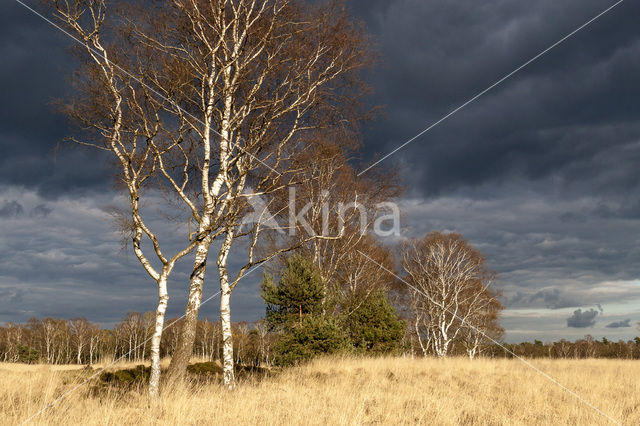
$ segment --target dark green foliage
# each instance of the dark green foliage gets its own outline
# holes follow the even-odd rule
[[[270,369],[256,366],[246,365],[241,365],[235,364],[236,372],[236,377],[240,380],[259,380],[268,376],[273,372]]]
[[[366,296],[362,294],[354,295],[337,309],[330,310],[333,314],[323,312],[323,302],[332,297],[326,293],[326,286],[312,261],[299,255],[294,255],[289,260],[277,284],[271,276],[265,275],[262,285],[262,296],[267,305],[267,321],[272,329],[282,333],[274,348],[274,363],[281,366],[297,364],[311,359],[315,356],[353,350],[377,354],[388,353],[397,349],[404,334],[405,325],[398,317],[384,290],[380,289]],[[335,298],[340,300],[343,296],[336,293]]]
[[[199,375],[215,375],[222,374],[223,370],[221,366],[214,362],[203,362],[191,364],[187,366],[187,372],[192,374]]]
[[[223,373],[222,367],[217,362],[203,362],[187,365],[187,371],[192,378],[199,382],[207,382],[222,383]],[[239,380],[248,379],[260,379],[266,376],[271,372],[268,369],[255,366],[247,366],[235,364],[235,370],[236,376]]]
[[[17,362],[24,363],[32,364],[38,362],[40,358],[40,355],[38,351],[28,346],[19,345],[17,346],[18,358]]]
[[[106,383],[117,385],[126,386],[141,383],[148,383],[150,376],[150,367],[139,365],[132,369],[128,369],[118,370],[114,372],[105,372],[100,375],[100,380]]]
[[[309,316],[303,319],[302,324],[291,329],[281,337],[274,349],[274,364],[281,366],[295,365],[309,360],[318,355],[325,354],[331,354],[349,350],[350,346],[350,342],[348,336],[335,319],[321,316]]]
[[[99,377],[100,381],[89,390],[95,395],[101,395],[112,390],[117,390],[117,391],[137,389],[139,385],[144,385],[148,383],[150,376],[150,367],[139,365],[132,369],[124,369],[111,372],[104,372]],[[222,383],[223,373],[222,367],[217,362],[201,362],[188,365],[187,370],[190,379],[195,383]],[[270,374],[270,370],[264,368],[249,366],[235,365],[236,375],[239,380],[247,380],[262,379]],[[85,374],[91,372],[83,371]]]
[[[298,364],[320,354],[330,354],[350,348],[348,336],[335,319],[322,316],[322,303],[325,296],[325,285],[318,270],[311,260],[299,255],[294,255],[289,258],[277,284],[270,275],[266,275],[262,284],[262,296],[267,306],[267,321],[270,327],[283,333],[274,348],[274,363],[281,366]]]
[[[405,322],[400,320],[394,308],[389,301],[384,291],[380,290],[371,294],[363,300],[354,300],[349,304],[341,319],[343,327],[347,332],[356,351],[377,354],[388,353],[398,349],[405,332]]]
[[[266,318],[271,329],[287,329],[292,327],[296,324],[300,325],[307,316],[320,314],[322,301],[325,295],[325,286],[322,280],[320,273],[311,260],[299,255],[293,255],[288,259],[287,266],[283,271],[277,284],[274,281],[273,277],[268,274],[264,276],[262,284],[262,296],[267,306],[266,311]]]

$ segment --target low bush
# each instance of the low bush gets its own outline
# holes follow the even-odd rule
[[[339,325],[335,319],[328,317],[309,317],[304,319],[300,325],[289,330],[286,334],[282,335],[274,349],[275,354],[274,359],[274,364],[278,366],[284,366],[295,365],[310,360],[316,356],[322,354],[331,354],[349,351],[351,347],[350,341],[348,335]]]
[[[100,380],[105,383],[123,386],[130,386],[134,384],[147,383],[150,377],[150,367],[139,365],[132,369],[124,369],[111,372],[105,372],[100,375]]]

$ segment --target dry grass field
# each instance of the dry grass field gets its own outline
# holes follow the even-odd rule
[[[230,393],[214,384],[185,385],[164,393],[158,405],[150,404],[143,391],[111,392],[92,396],[84,385],[28,423],[46,425],[207,425],[211,424],[310,425],[410,424],[475,425],[598,425],[612,422],[517,360],[419,359],[390,358],[370,359],[319,359],[309,365],[279,372],[261,380],[246,380]],[[533,360],[536,366],[621,423],[627,425],[640,425],[640,362],[609,360]],[[0,417],[2,424],[19,424],[87,376],[86,372],[68,367],[31,366],[0,363]]]

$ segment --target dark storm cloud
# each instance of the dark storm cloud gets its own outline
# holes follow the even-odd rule
[[[33,216],[40,217],[45,217],[49,215],[53,210],[53,209],[44,204],[40,204],[36,206],[35,206],[31,212],[32,217]]]
[[[513,296],[505,299],[506,306],[535,306],[541,301],[547,309],[560,309],[580,306],[590,302],[584,294],[577,292],[566,293],[557,288],[548,288],[529,294],[519,291]],[[600,304],[595,305],[602,311]]]
[[[404,159],[416,175],[407,176],[412,191],[429,194],[500,179],[513,174],[539,180],[556,173],[563,182],[580,182],[591,189],[606,191],[609,185],[625,185],[629,192],[638,185],[636,175],[629,170],[640,154],[633,142],[640,131],[634,123],[640,86],[634,77],[640,68],[639,39],[635,18],[640,7],[625,3],[459,114],[400,152],[396,159]],[[548,0],[533,3],[493,0],[479,4],[469,0],[454,2],[412,0],[372,1],[349,0],[354,16],[365,20],[378,43],[384,64],[370,77],[377,93],[374,102],[386,105],[388,115],[368,130],[365,140],[366,151],[383,154],[499,78],[609,5],[601,0],[557,2]],[[6,122],[0,122],[0,140],[6,164],[0,164],[0,181],[40,187],[49,195],[105,184],[104,159],[96,152],[67,152],[55,164],[51,154],[55,145],[71,131],[48,104],[51,99],[64,96],[70,90],[64,76],[74,67],[71,57],[64,50],[74,43],[16,3],[6,2],[0,6],[3,66],[0,75],[7,101],[1,106]],[[605,173],[612,161],[620,164],[615,173]],[[93,161],[82,161],[87,154]]]
[[[149,281],[131,258],[119,251],[119,238],[111,230],[112,226],[107,215],[99,207],[113,202],[113,194],[93,198],[60,197],[49,205],[44,203],[42,197],[32,190],[13,190],[0,187],[0,194],[6,193],[8,198],[16,199],[26,213],[7,220],[0,220],[0,322],[11,321],[25,321],[31,316],[75,317],[84,316],[94,321],[107,322],[115,321],[129,310],[148,310],[154,307],[154,295]]]
[[[620,328],[631,327],[630,322],[631,320],[629,319],[625,319],[627,320],[618,321],[607,324],[605,327],[610,328]]]
[[[71,130],[65,118],[56,112],[52,102],[67,96],[70,90],[69,77],[75,62],[69,50],[73,42],[67,37],[15,1],[11,0],[0,3],[0,94],[0,167],[0,184],[9,184],[38,189],[44,196],[53,197],[73,191],[83,192],[92,188],[102,189],[109,183],[104,155],[90,150],[71,149],[64,139],[70,135]],[[41,4],[32,1],[31,6],[38,8]]]
[[[519,291],[511,297],[505,299],[506,306],[535,306],[541,301],[546,309],[561,309],[581,306],[589,303],[593,303],[585,293],[577,291],[563,291],[558,288],[547,288],[531,293],[527,293]],[[601,313],[603,309],[599,303],[595,303]],[[617,299],[618,295],[614,297]]]
[[[571,317],[567,318],[567,327],[580,328],[584,328],[591,327],[595,325],[595,319],[598,315],[598,311],[592,308],[584,312],[580,309],[574,311]]]
[[[3,205],[0,209],[0,218],[8,218],[20,216],[24,213],[24,209],[22,205],[15,200],[9,201],[5,200]]]
[[[637,187],[637,178],[626,158],[639,158],[639,148],[634,143],[640,134],[636,123],[640,86],[635,77],[640,69],[640,39],[634,17],[640,12],[639,4],[623,4],[473,104],[399,152],[393,161],[402,160],[419,173],[413,176],[414,189],[428,195],[516,175],[538,180],[555,174],[564,180],[581,180],[602,185],[599,174],[608,169],[610,162],[602,164],[601,156],[613,149],[624,164],[615,178],[631,187]],[[479,6],[477,2],[393,1],[368,14],[370,26],[378,31],[382,53],[388,65],[374,77],[378,101],[387,105],[388,115],[368,132],[365,144],[371,152],[386,153],[414,135],[608,6],[603,1],[535,2],[488,1]]]
[[[629,230],[640,229],[640,219],[603,218],[590,213],[596,203],[592,197],[568,198],[565,194],[538,196],[535,188],[525,189],[523,182],[513,182],[500,187],[475,191],[459,191],[448,196],[427,200],[418,199],[405,201],[402,205],[405,212],[406,236],[421,236],[431,231],[437,230],[461,233],[485,254],[491,267],[498,272],[497,286],[503,291],[505,305],[510,308],[534,307],[553,309],[615,303],[640,300],[640,286],[636,281],[640,275],[640,266],[636,260],[640,254],[636,234]],[[565,221],[557,219],[567,212],[582,219]]]
[[[635,20],[640,7],[632,2],[623,4],[477,102],[400,152],[389,164],[402,159],[419,172],[410,177],[413,191],[430,194],[516,175],[538,180],[556,174],[564,181],[581,181],[603,192],[610,183],[627,186],[629,191],[637,186],[637,177],[628,168],[640,155],[634,143],[640,131],[633,122],[637,116],[640,87],[635,78],[640,69],[639,36]],[[548,0],[533,3],[493,0],[479,4],[469,0],[454,2],[411,0],[379,1],[349,0],[354,16],[364,19],[377,40],[383,63],[369,78],[376,89],[375,103],[386,105],[387,116],[366,131],[366,152],[384,154],[531,57],[609,5],[601,0],[557,2]],[[6,101],[0,103],[0,147],[4,155],[0,161],[0,182],[38,187],[49,196],[95,187],[103,188],[108,181],[104,156],[89,150],[64,150],[54,162],[54,148],[71,131],[62,116],[55,114],[50,102],[69,93],[68,75],[75,64],[67,51],[73,42],[17,3],[9,1],[0,5],[0,54],[4,59],[0,71],[0,85]],[[611,160],[624,162],[615,173],[605,173]],[[613,148],[613,158],[601,159]]]
[[[400,165],[411,199],[407,204],[406,236],[421,236],[434,229],[461,232],[485,253],[499,275],[496,287],[503,291],[503,301],[509,309],[533,308],[558,310],[602,303],[606,305],[640,302],[640,268],[636,229],[640,229],[640,122],[636,121],[640,111],[640,32],[635,22],[640,4],[625,3],[559,46],[383,163]],[[376,4],[363,15],[378,34],[385,66],[373,76],[377,102],[385,104],[387,114],[365,133],[366,152],[384,155],[613,3],[600,1],[536,2],[491,1],[481,3],[402,0]],[[560,334],[560,326],[548,333]]]
[[[22,302],[23,297],[25,292],[23,288],[0,288],[0,302],[5,303],[11,304],[18,303]]]

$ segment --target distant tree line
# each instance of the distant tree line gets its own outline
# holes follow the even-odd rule
[[[151,353],[150,341],[154,330],[155,312],[140,313],[131,311],[112,329],[101,328],[82,317],[70,320],[49,318],[42,319],[32,318],[25,324],[7,323],[4,327],[0,327],[0,361],[7,362],[62,364],[88,364],[109,362],[119,359],[124,361],[137,362],[150,359]],[[242,322],[233,324],[234,331],[238,333],[235,350],[236,361],[241,364],[271,364],[270,357],[273,335],[267,331],[263,320],[253,323]],[[198,320],[194,356],[210,360],[220,359],[222,348],[220,322],[213,322],[208,319]],[[165,330],[161,346],[162,357],[171,356],[177,347],[181,323],[180,319],[169,319],[167,324],[175,324]]]
[[[636,336],[633,340],[623,341],[624,340],[611,341],[604,336],[600,341],[590,335],[586,335],[584,338],[578,339],[572,342],[564,339],[553,342],[543,342],[539,340],[532,342],[525,342],[514,344],[504,344],[504,346],[518,356],[530,358],[546,358],[563,359],[572,358],[576,359],[595,358],[636,359],[640,359],[640,337]],[[486,350],[488,355],[496,357],[513,357],[513,355],[507,352],[498,345],[493,345]]]
[[[234,343],[235,363],[242,365],[263,365],[286,364],[313,356],[317,352],[345,351],[357,354],[372,354],[393,353],[403,356],[422,356],[422,351],[405,318],[400,334],[397,325],[401,321],[392,317],[390,306],[378,299],[373,299],[372,303],[353,323],[341,322],[339,318],[319,319],[303,311],[302,328],[292,313],[289,319],[293,332],[289,334],[273,330],[268,319],[251,323],[243,322],[233,323],[233,329],[238,337]],[[139,362],[150,359],[149,340],[153,334],[154,312],[140,313],[128,313],[113,329],[105,329],[82,318],[68,320],[50,318],[40,319],[32,318],[25,324],[8,323],[0,329],[0,362],[64,364],[88,364],[109,362],[122,357],[124,361]],[[572,342],[564,339],[553,342],[539,341],[501,344],[518,356],[529,358],[576,359],[593,358],[640,359],[640,336],[628,341],[610,341],[604,336],[600,341],[588,335]],[[221,359],[222,348],[220,323],[204,319],[198,321],[194,352],[195,357],[213,361]],[[165,330],[161,348],[163,356],[171,356],[177,346],[180,329],[180,320],[170,319],[167,324],[177,323]],[[483,355],[489,357],[514,357],[497,344],[483,346]],[[450,348],[449,355],[457,356],[468,355],[464,342],[458,341]],[[380,309],[388,314],[369,324],[370,314]]]

